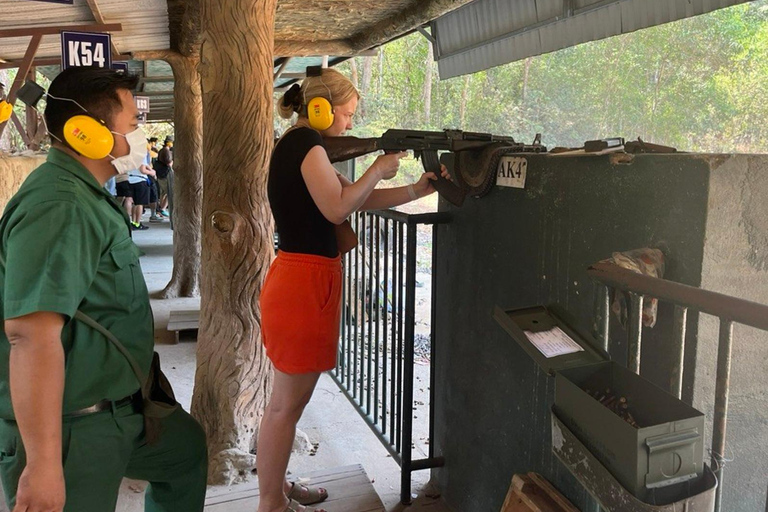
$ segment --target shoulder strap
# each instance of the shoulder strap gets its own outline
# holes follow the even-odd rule
[[[121,342],[108,330],[95,320],[78,309],[73,318],[91,327],[106,337],[126,359],[131,367],[134,374],[139,382],[141,389],[142,397],[146,399],[148,395],[147,384],[147,380],[137,362]],[[0,253],[0,266],[5,267],[5,258]]]
[[[78,309],[74,315],[74,319],[78,320],[94,329],[106,337],[118,350],[126,359],[130,365],[135,375],[141,386],[142,396],[145,396],[145,387],[147,380],[137,362],[121,342],[108,330],[96,321]]]

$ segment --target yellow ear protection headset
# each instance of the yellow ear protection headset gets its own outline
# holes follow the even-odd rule
[[[328,129],[334,124],[334,115],[333,108],[331,103],[332,99],[331,91],[320,78],[321,83],[328,89],[329,97],[331,101],[323,97],[317,97],[313,98],[308,102],[306,102],[306,92],[305,95],[305,103],[307,110],[307,114],[310,126],[315,129],[321,131]],[[306,70],[306,77],[322,77],[322,66],[309,66]]]
[[[60,98],[47,93],[36,82],[28,81],[19,91],[18,96],[22,101],[34,109],[37,102],[44,95],[53,100],[66,101],[72,102],[86,113],[70,117],[65,123],[63,129],[64,142],[49,132],[52,137],[68,145],[76,152],[89,159],[97,160],[107,157],[111,152],[114,146],[114,137],[104,121],[93,116],[81,105],[76,101],[69,98]]]
[[[13,106],[4,99],[0,99],[0,123],[3,123],[9,120],[13,112]],[[4,84],[0,83],[0,97],[3,96],[2,92],[6,86]]]
[[[3,123],[9,120],[13,112],[13,106],[5,100],[0,100],[0,123]]]
[[[86,113],[73,116],[66,121],[63,128],[63,134],[65,142],[75,151],[88,159],[99,160],[105,158],[110,154],[114,146],[114,137],[104,121],[93,116],[76,101],[68,98],[59,98],[48,94],[47,97],[57,100],[70,101],[74,103]]]

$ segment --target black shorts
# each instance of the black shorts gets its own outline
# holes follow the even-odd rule
[[[132,192],[129,181],[124,181],[122,182],[116,182],[116,197],[132,197]]]
[[[147,205],[151,203],[150,196],[150,188],[146,181],[135,183],[130,185],[131,189],[132,197],[134,201],[134,205]]]

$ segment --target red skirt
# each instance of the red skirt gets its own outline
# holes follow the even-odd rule
[[[333,258],[304,254],[279,251],[268,272],[260,297],[260,304],[262,319],[262,337],[267,353],[275,368],[284,373],[293,374],[323,372],[334,368],[336,364],[339,336],[341,300],[342,272],[340,256]]]

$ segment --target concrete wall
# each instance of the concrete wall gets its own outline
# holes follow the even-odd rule
[[[768,156],[739,155],[714,165],[710,178],[709,213],[707,220],[701,286],[707,289],[768,305]],[[734,335],[726,458],[724,503],[737,504],[723,510],[746,511],[765,511],[768,480],[768,387],[765,380],[768,373],[768,333],[741,325],[734,325]],[[699,344],[694,406],[707,413],[710,429],[714,404],[719,322],[716,318],[702,315],[699,322]]]
[[[459,210],[441,202],[441,208],[453,213],[453,221],[438,230],[436,361],[436,454],[446,457],[446,467],[433,471],[450,506],[463,512],[486,512],[500,509],[513,473],[536,471],[548,478],[579,507],[588,511],[592,501],[551,453],[549,417],[555,384],[493,320],[491,313],[495,305],[512,308],[554,303],[569,311],[581,331],[592,331],[596,288],[586,274],[586,267],[614,252],[648,246],[663,246],[668,256],[666,278],[694,286],[709,283],[716,267],[721,273],[726,263],[711,253],[712,246],[728,242],[723,236],[713,238],[715,231],[727,233],[730,220],[716,212],[707,214],[711,207],[710,189],[720,186],[709,180],[740,166],[741,158],[707,157],[688,155],[644,155],[622,164],[610,157],[572,157],[530,156],[525,190],[496,187],[486,198],[470,200]],[[668,341],[672,326],[672,306],[661,305],[657,327],[644,330],[642,375],[661,387],[668,388],[671,351]],[[766,495],[753,489],[748,497],[727,488],[725,510],[748,511]],[[699,317],[689,315],[686,364],[695,367],[699,348]],[[611,354],[615,361],[626,362],[626,333],[612,317]],[[740,469],[734,468],[732,480],[745,480],[750,474],[768,475],[768,463],[755,455]],[[738,362],[742,372],[765,374],[766,343],[748,360]],[[685,374],[685,398],[690,402],[708,376]],[[759,225],[752,210],[748,233],[768,235],[768,224]],[[767,421],[764,407],[745,428],[765,429]],[[757,394],[761,386],[755,381],[750,390],[734,391],[734,401]],[[762,275],[748,266],[734,273],[752,272],[741,279],[754,282]],[[711,404],[702,398],[700,410],[711,415]],[[702,338],[705,365],[710,347]],[[730,201],[739,201],[749,194],[742,193]],[[752,187],[752,194],[768,194]],[[768,162],[764,157],[752,157],[755,161]],[[744,251],[734,257],[748,258]],[[723,190],[725,204],[730,195]]]
[[[45,161],[47,155],[23,156],[8,156],[0,153],[0,213],[4,210],[7,203],[16,192],[29,174],[37,167]]]

